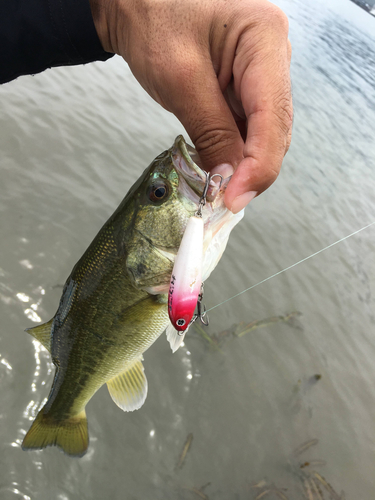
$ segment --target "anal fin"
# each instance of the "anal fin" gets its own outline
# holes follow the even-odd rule
[[[121,373],[107,382],[107,386],[112,399],[123,411],[133,411],[140,408],[143,404],[147,395],[147,380],[144,372],[144,368],[141,359],[139,359],[132,364],[127,370]]]
[[[37,340],[50,352],[51,348],[51,333],[53,318],[46,323],[39,325],[35,327],[27,328],[25,331],[31,335]]]

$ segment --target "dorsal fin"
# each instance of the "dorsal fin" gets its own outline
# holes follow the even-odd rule
[[[25,331],[31,335],[37,340],[51,353],[51,333],[53,318],[46,323],[39,325],[35,327],[27,328]]]
[[[139,359],[132,364],[129,368],[107,382],[107,386],[110,394],[114,402],[124,411],[132,411],[140,408],[143,404],[147,395],[147,380],[144,372],[144,368],[141,359]]]

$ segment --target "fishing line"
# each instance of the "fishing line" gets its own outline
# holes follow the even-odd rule
[[[207,310],[208,312],[224,304],[248,291],[269,280],[283,273],[317,255],[332,247],[345,240],[353,236],[375,224],[375,221],[346,236],[331,244],[303,259],[272,275],[255,284],[244,290],[238,293],[218,304],[214,306]]]

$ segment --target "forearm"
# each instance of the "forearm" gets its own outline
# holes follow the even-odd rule
[[[99,60],[105,60],[113,55],[105,52],[99,40],[92,17],[89,0],[1,0],[0,7],[0,84],[9,81],[21,75],[38,73],[50,67],[56,66],[81,64]]]

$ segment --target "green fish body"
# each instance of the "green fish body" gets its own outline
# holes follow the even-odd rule
[[[27,330],[50,351],[56,371],[49,397],[25,437],[22,445],[23,449],[40,449],[54,444],[70,456],[82,456],[87,450],[89,440],[85,406],[98,389],[106,383],[113,401],[126,412],[141,408],[147,394],[147,382],[142,362],[142,355],[170,324],[167,306],[167,295],[173,264],[186,224],[195,211],[204,186],[205,178],[198,166],[191,160],[188,147],[180,135],[173,147],[156,158],[130,190],[118,208],[105,224],[74,268],[65,285],[57,312],[49,322]],[[206,265],[209,274],[219,259],[231,229],[240,217],[233,216],[223,205],[223,187],[206,209],[205,222],[207,229],[206,250],[217,233],[224,233],[223,226],[229,228],[222,237],[220,253],[215,249]],[[178,345],[178,333],[169,330],[171,346]]]

